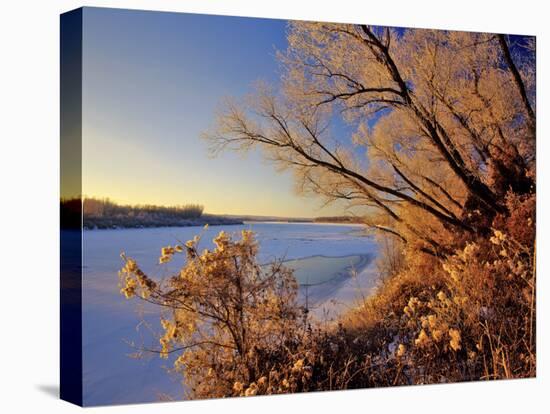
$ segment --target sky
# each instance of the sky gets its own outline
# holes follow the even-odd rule
[[[310,217],[343,214],[341,206],[324,207],[320,199],[295,195],[291,173],[279,173],[255,151],[245,155],[229,151],[213,159],[207,153],[208,144],[199,137],[202,132],[213,126],[216,110],[225,96],[241,97],[252,91],[254,82],[261,80],[277,86],[279,78],[279,66],[275,56],[277,51],[286,49],[286,21],[280,20],[91,8],[84,8],[83,40],[83,192],[85,196],[108,197],[119,203],[171,205],[193,203],[204,204],[206,213],[221,214],[247,214],[292,217]]]

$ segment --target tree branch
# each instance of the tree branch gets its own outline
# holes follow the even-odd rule
[[[504,34],[499,34],[498,39],[506,62],[509,68],[512,73],[516,86],[519,92],[525,109],[530,121],[530,124],[534,132],[536,124],[536,117],[534,112],[529,101],[526,90],[525,85],[521,77],[521,75],[514,62],[510,51]]]

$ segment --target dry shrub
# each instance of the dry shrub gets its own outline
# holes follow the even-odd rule
[[[535,324],[536,319],[534,238],[535,234],[534,195],[517,196],[509,193],[506,198],[510,214],[494,217],[492,235],[480,235],[457,248],[453,254],[438,257],[419,252],[413,247],[404,247],[398,267],[394,256],[390,257],[387,274],[378,290],[359,307],[342,316],[336,325],[315,325],[296,301],[297,284],[291,270],[276,262],[268,267],[257,264],[257,244],[251,232],[243,232],[239,241],[222,232],[214,239],[215,249],[198,252],[198,236],[184,245],[163,247],[159,263],[167,263],[176,254],[186,254],[188,260],[179,272],[163,283],[155,282],[142,272],[135,261],[123,255],[125,265],[121,272],[123,282],[122,293],[157,304],[167,310],[162,319],[163,332],[158,351],[162,358],[173,352],[177,353],[174,369],[184,377],[191,398],[204,398],[268,394],[491,379],[531,377],[536,374]]]
[[[243,230],[241,240],[234,240],[223,231],[214,239],[215,249],[198,251],[199,236],[183,245],[169,246],[162,249],[159,264],[169,262],[175,254],[185,254],[187,260],[181,270],[163,283],[156,282],[144,273],[134,260],[122,254],[125,264],[120,274],[123,285],[121,291],[127,298],[137,297],[166,309],[161,321],[163,331],[158,352],[164,358],[175,351],[178,356],[174,364],[174,370],[182,374],[192,398],[204,398],[221,397],[236,394],[257,394],[257,389],[248,390],[251,384],[263,377],[274,378],[273,367],[287,361],[303,335],[304,327],[302,310],[296,303],[297,283],[291,271],[278,262],[266,267],[258,264],[256,258],[258,246],[251,232]],[[238,384],[248,384],[246,388],[241,388]],[[261,380],[261,385],[272,386]]]
[[[506,197],[509,214],[494,218],[492,235],[471,240],[453,254],[442,258],[422,257],[407,250],[405,259],[406,267],[382,285],[376,295],[368,299],[362,307],[348,314],[344,323],[358,335],[368,334],[371,342],[379,342],[373,354],[382,355],[390,348],[394,354],[387,357],[384,367],[388,371],[379,377],[384,381],[372,385],[383,385],[394,374],[394,384],[408,384],[527,377],[536,376],[535,324],[536,314],[535,289],[535,195],[518,196],[509,192]],[[364,356],[373,357],[367,349]]]
[[[390,279],[401,271],[405,267],[404,258],[404,254],[401,243],[395,237],[381,237],[377,237],[379,249],[379,255],[376,261],[378,276],[383,281]]]

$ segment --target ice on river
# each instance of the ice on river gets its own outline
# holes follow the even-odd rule
[[[360,226],[292,223],[248,223],[243,225],[213,226],[205,230],[200,227],[100,230],[84,231],[83,240],[83,334],[84,405],[99,405],[150,402],[165,398],[183,399],[181,380],[166,373],[172,359],[163,360],[154,355],[139,359],[129,357],[135,351],[131,345],[144,345],[157,347],[158,343],[149,329],[148,322],[155,329],[158,325],[159,314],[157,309],[137,305],[137,301],[127,301],[119,293],[117,273],[122,264],[119,254],[123,252],[137,261],[146,273],[160,277],[167,275],[182,265],[181,259],[162,266],[157,265],[161,247],[191,239],[194,235],[202,233],[201,248],[212,248],[212,238],[221,230],[231,233],[238,233],[245,228],[256,232],[260,247],[260,262],[267,263],[275,259],[282,259],[293,269],[300,285],[300,300],[307,298],[309,307],[317,317],[333,317],[361,297],[369,294],[376,282],[373,261],[377,251],[375,242],[363,234]]]

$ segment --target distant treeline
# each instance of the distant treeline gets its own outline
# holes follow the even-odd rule
[[[313,219],[314,222],[321,223],[364,223],[364,219],[360,217],[350,216],[328,216],[326,217],[317,217]]]
[[[190,204],[171,206],[161,206],[145,204],[146,205],[120,205],[106,198],[101,199],[95,198],[84,198],[83,205],[83,211],[84,217],[95,218],[135,217],[138,218],[164,218],[187,219],[196,219],[202,217],[204,206],[197,204]]]
[[[132,228],[182,226],[194,226],[207,224],[212,225],[242,224],[242,221],[222,216],[203,215],[204,206],[197,204],[189,204],[173,206],[141,205],[120,205],[106,198],[88,198],[80,199],[61,199],[61,228],[80,228],[81,224],[86,229]]]

